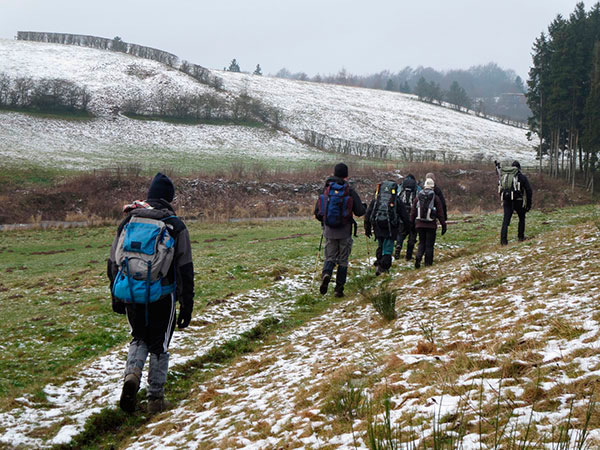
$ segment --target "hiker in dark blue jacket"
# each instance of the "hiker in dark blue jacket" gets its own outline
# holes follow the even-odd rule
[[[404,240],[408,237],[405,257],[406,261],[410,261],[412,258],[417,237],[416,231],[409,222],[407,226],[403,221],[399,224],[394,258],[399,259]],[[401,186],[399,198],[400,198],[408,214],[410,214],[413,202],[421,188],[412,174],[408,174],[404,179]]]
[[[356,223],[352,215],[361,216],[365,215],[365,207],[356,191],[348,185],[348,168],[346,164],[340,163],[334,167],[334,176],[327,179],[323,192],[317,200],[314,211],[315,217],[322,223],[325,242],[324,255],[325,259],[321,278],[320,293],[325,295],[335,267],[337,264],[336,284],[333,294],[337,297],[344,297],[344,287],[347,278],[348,262],[353,242],[352,234],[353,226],[356,233]],[[351,203],[351,208],[327,208],[337,197],[338,193],[347,206]],[[338,223],[333,223],[338,219]]]
[[[169,358],[168,347],[176,324],[181,330],[190,324],[194,301],[194,274],[189,233],[184,223],[177,217],[171,204],[174,198],[174,186],[171,180],[159,172],[153,179],[148,192],[146,202],[136,202],[118,228],[116,236],[112,245],[107,270],[111,285],[112,302],[113,310],[120,314],[126,314],[131,329],[132,339],[129,347],[120,402],[120,408],[127,412],[134,412],[144,364],[150,353],[147,393],[149,413],[155,413],[164,410],[167,406],[164,397],[164,386],[166,382]],[[174,257],[162,283],[172,287],[169,293],[164,294],[158,293],[159,299],[150,303],[141,303],[125,302],[114,295],[114,287],[118,276],[122,276],[116,256],[120,237],[133,217],[144,219],[151,219],[164,222],[169,235],[174,239]],[[180,303],[179,315],[176,315],[176,300]]]

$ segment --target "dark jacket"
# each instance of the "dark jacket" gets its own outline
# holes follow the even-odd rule
[[[177,296],[182,308],[192,312],[194,303],[194,273],[189,233],[185,225],[175,214],[171,205],[164,200],[147,200],[154,209],[149,211],[156,211],[156,219],[168,218],[164,221],[168,228],[169,232],[176,241],[174,261],[166,277],[169,284],[173,282],[177,275]],[[112,288],[118,269],[115,259],[115,252],[119,237],[125,225],[130,221],[132,216],[142,214],[147,214],[148,209],[135,209],[120,223],[112,245],[107,265],[107,274],[109,278],[112,296]],[[113,309],[118,312],[124,312],[124,305],[119,300],[112,297],[113,303]]]
[[[437,214],[437,220],[429,221],[425,221],[416,219],[417,215],[417,211],[418,195],[414,200],[411,210],[410,219],[411,223],[414,223],[416,229],[437,229],[437,221],[439,221],[443,228],[447,227],[446,226],[446,220],[443,214]],[[443,211],[443,205],[439,196],[435,192],[434,188],[435,199],[434,197],[434,204],[437,211]]]
[[[333,228],[323,224],[322,219],[318,216],[319,208],[319,199],[318,197],[315,204],[314,213],[315,217],[320,220],[323,226],[323,234],[325,238],[334,239],[344,239],[352,236],[352,229],[354,221],[339,228]],[[360,217],[364,215],[366,211],[361,199],[357,192],[350,186],[349,193],[353,200],[353,215]],[[342,184],[346,182],[343,178],[332,176],[327,179],[324,187],[321,193],[323,193],[330,184],[334,183]]]
[[[445,199],[442,190],[436,184],[434,187],[434,192],[436,196],[436,198],[439,198],[442,208],[444,221],[448,221],[447,211],[447,207]]]
[[[408,212],[407,212],[403,202],[397,197],[395,206],[396,222],[395,227],[387,224],[380,224],[372,218],[377,199],[375,198],[371,201],[367,210],[364,221],[365,234],[369,235],[372,228],[376,238],[393,238],[395,239],[398,233],[400,224],[403,223],[406,229],[410,229],[410,224]]]
[[[518,181],[520,185],[520,197],[518,196],[514,199],[519,201],[525,199],[523,205],[528,212],[532,205],[532,189],[530,184],[526,176],[519,171],[517,175]]]

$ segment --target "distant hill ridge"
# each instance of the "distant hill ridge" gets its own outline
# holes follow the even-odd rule
[[[200,82],[215,87],[220,87],[222,83],[221,79],[212,74],[209,70],[199,65],[183,60],[171,53],[161,50],[136,44],[126,42],[117,37],[110,39],[88,35],[48,32],[18,31],[17,36],[17,40],[73,45],[98,49],[116,51],[128,54],[134,56],[159,62],[181,71],[191,76]]]

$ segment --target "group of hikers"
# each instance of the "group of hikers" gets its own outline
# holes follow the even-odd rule
[[[169,407],[164,395],[169,359],[168,349],[175,327],[182,329],[190,324],[194,303],[194,273],[189,232],[181,219],[176,216],[172,203],[175,197],[175,188],[171,179],[159,172],[152,180],[145,201],[136,201],[124,207],[125,217],[118,227],[110,252],[107,269],[110,284],[113,312],[126,315],[131,329],[132,340],[129,345],[119,408],[130,413],[135,411],[144,366],[149,355],[147,395],[147,409],[152,415]],[[347,164],[339,163],[334,166],[333,176],[328,177],[315,205],[314,215],[322,224],[322,236],[325,240],[324,260],[319,291],[325,296],[337,265],[334,293],[335,297],[343,297],[348,273],[348,262],[358,227],[353,216],[364,217],[364,232],[368,240],[373,234],[378,243],[375,264],[376,276],[389,272],[393,258],[399,259],[403,243],[407,239],[405,259],[411,261],[418,236],[414,267],[419,268],[423,259],[426,266],[433,264],[438,221],[443,235],[447,229],[447,204],[433,173],[427,173],[422,184],[410,173],[400,182],[386,179],[376,185],[374,196],[368,207],[349,183],[349,170]],[[532,206],[532,192],[528,179],[520,172],[520,164],[516,161],[508,168],[496,164],[499,180],[499,192],[504,206],[504,217],[501,232],[501,245],[507,245],[507,233],[513,212],[519,216],[518,239],[524,240],[525,214]],[[180,304],[177,315],[176,303]]]

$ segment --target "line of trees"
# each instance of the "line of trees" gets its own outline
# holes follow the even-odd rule
[[[425,101],[431,103],[435,102],[441,105],[444,100],[454,109],[461,111],[463,110],[468,111],[472,105],[472,101],[463,87],[459,85],[457,81],[453,81],[448,90],[443,90],[438,83],[432,82],[434,81],[427,82],[424,77],[421,77],[416,85],[414,93],[418,96],[419,100]]]
[[[525,87],[522,79],[513,70],[500,68],[496,63],[474,66],[466,70],[438,71],[430,67],[421,67],[413,68],[408,66],[397,72],[392,72],[387,70],[373,74],[361,76],[351,74],[344,69],[335,74],[325,75],[318,74],[310,78],[305,72],[293,73],[284,68],[275,73],[276,77],[307,81],[328,83],[417,94],[417,86],[421,77],[429,84],[439,86],[440,91],[449,91],[454,82],[464,89],[467,96],[472,99],[473,110],[483,116],[495,116],[507,122],[512,121],[527,122],[530,112],[524,97]]]
[[[141,58],[153,60],[167,65],[183,72],[191,76],[200,82],[209,85],[218,89],[222,88],[222,80],[218,77],[214,76],[208,69],[185,60],[181,60],[174,54],[153,48],[125,42],[118,36],[110,39],[93,36],[64,33],[35,32],[19,31],[16,39],[29,41],[55,43],[69,45],[74,45],[112,51],[120,52]]]
[[[5,73],[0,73],[0,107],[52,113],[87,113],[89,103],[91,99],[90,93],[84,88],[79,86],[73,82],[61,79],[34,79],[30,77],[22,77],[12,78]]]
[[[238,96],[234,98],[211,93],[180,95],[182,94],[169,95],[162,91],[158,91],[149,96],[138,96],[130,98],[122,105],[121,110],[125,115],[155,118],[163,118],[196,121],[230,121],[236,123],[243,123],[258,122],[278,127],[281,119],[281,113],[277,108],[271,107],[243,92]]]
[[[547,157],[550,174],[557,177],[563,174],[574,186],[577,173],[582,174],[587,190],[594,192],[594,178],[598,168],[600,150],[600,3],[596,3],[588,13],[582,2],[577,4],[573,12],[567,20],[559,14],[549,26],[547,33],[542,33],[535,41],[533,47],[533,63],[529,73],[527,101],[532,113],[529,123],[531,137],[535,132],[539,138],[538,148],[539,170],[543,171],[543,158]]]

